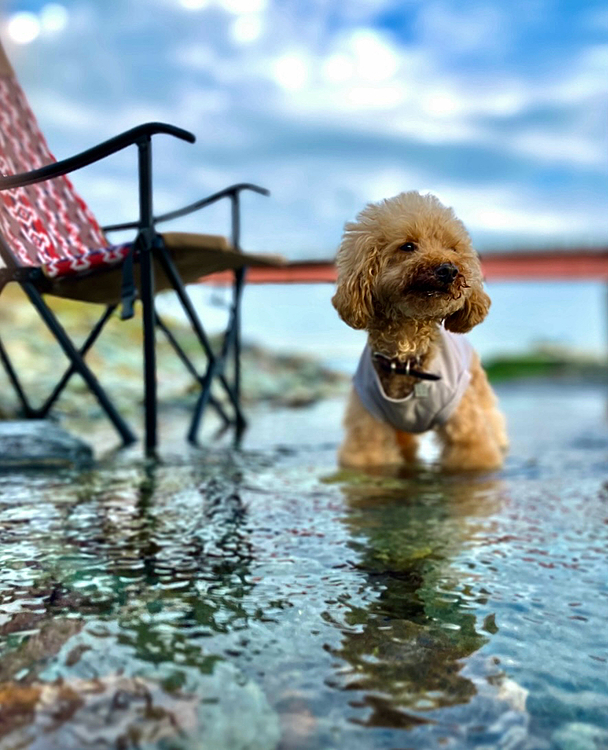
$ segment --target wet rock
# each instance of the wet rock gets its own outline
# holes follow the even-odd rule
[[[299,408],[311,405],[323,399],[346,391],[349,380],[344,374],[331,370],[310,357],[294,355],[283,355],[267,351],[260,347],[249,345],[243,347],[243,397],[249,403],[264,402],[277,406]]]
[[[257,346],[244,344],[242,352],[243,399],[246,404],[262,402],[275,406],[303,406],[346,389],[349,378],[321,365],[314,358],[276,354]],[[21,292],[10,285],[3,290],[3,341],[24,383],[24,387],[34,402],[44,400],[56,385],[58,371],[48,363],[57,362],[58,346],[54,338],[41,329],[40,322]],[[128,321],[121,321],[118,314],[112,316],[88,357],[94,372],[98,376],[122,415],[129,418],[139,412],[143,398],[141,330],[141,308],[137,307],[135,317]],[[157,360],[159,364],[158,392],[160,402],[170,404],[191,404],[195,392],[198,397],[198,388],[164,336],[157,338]],[[71,419],[105,420],[105,416],[78,376],[74,377],[56,406],[56,412]],[[76,340],[86,337],[97,321],[99,313],[97,306],[56,298],[49,301],[52,309]],[[179,314],[163,316],[185,351],[197,361],[201,354],[200,345],[195,335]],[[6,393],[0,392],[0,414],[14,414],[16,399],[12,388],[7,388]],[[221,348],[221,339],[213,336],[210,344],[215,351]],[[67,366],[67,360],[60,360],[62,368]]]
[[[136,678],[115,677],[104,680],[83,680],[24,686],[17,684],[0,684],[0,749],[20,747],[36,750],[46,747],[61,747],[67,750],[85,747],[89,748],[136,747],[192,730],[196,724],[196,701],[195,697],[166,694],[157,686]]]
[[[84,466],[92,462],[92,449],[85,443],[57,425],[45,420],[28,420],[0,422],[0,470],[29,469]]]
[[[25,685],[18,683],[0,683],[0,750],[61,748],[65,750],[108,750],[112,748],[167,747],[183,750],[193,750],[204,747],[216,750],[274,750],[278,745],[280,734],[278,719],[269,706],[263,693],[256,684],[246,680],[229,664],[218,664],[214,672],[195,694],[164,689],[160,683],[142,678],[113,675],[91,680],[77,679]]]
[[[530,692],[510,678],[504,677],[499,683],[497,698],[508,703],[513,710],[523,712],[526,710],[526,701]]]
[[[26,673],[29,682],[30,675],[35,675],[53,655],[57,654],[63,646],[70,638],[79,633],[83,626],[83,621],[79,619],[58,618],[44,622],[40,616],[33,613],[21,613],[4,627],[4,632],[0,629],[0,636],[7,632],[16,632],[15,625],[21,630],[39,628],[38,632],[31,635],[16,649],[4,654],[0,660],[0,682],[6,682],[18,674]]]

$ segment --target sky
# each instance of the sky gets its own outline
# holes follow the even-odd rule
[[[271,189],[271,198],[248,194],[244,200],[243,246],[252,251],[279,252],[291,259],[334,258],[345,222],[352,219],[365,204],[411,189],[434,192],[462,218],[481,254],[503,249],[608,246],[608,8],[597,0],[159,0],[0,0],[0,36],[54,154],[62,159],[144,121],[166,121],[193,131],[198,139],[194,146],[159,135],[154,142],[155,212],[169,211],[239,181],[253,182]],[[493,307],[487,322],[470,335],[484,356],[519,351],[547,342],[596,353],[606,351],[606,292],[599,282],[571,284],[489,284]],[[353,362],[362,344],[362,334],[346,328],[330,306],[330,287],[249,288],[245,293],[245,337],[285,349],[305,349],[330,361]],[[136,159],[132,149],[71,176],[102,224],[131,220],[137,217]],[[226,233],[228,212],[224,204],[182,220],[176,230]],[[199,290],[206,320],[215,320],[214,293]]]
[[[480,252],[512,248],[605,245],[608,239],[607,185],[608,181],[608,7],[594,0],[283,0],[27,0],[0,0],[0,35],[55,155],[61,159],[143,121],[163,120],[192,130],[199,139],[194,146],[159,136],[155,142],[156,210],[169,210],[238,181],[253,181],[270,189],[273,197],[248,196],[245,202],[244,241],[248,249],[283,253],[291,258],[332,258],[344,226],[365,204],[410,189],[434,192],[464,220]],[[137,215],[134,154],[126,153],[74,175],[74,181],[102,222],[129,220]],[[190,220],[186,229],[225,231],[226,210],[218,208]]]

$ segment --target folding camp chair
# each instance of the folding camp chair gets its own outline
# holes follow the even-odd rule
[[[240,246],[240,195],[245,189],[268,195],[265,189],[249,184],[237,184],[174,212],[154,217],[152,210],[152,176],[151,139],[154,134],[166,134],[193,143],[196,138],[185,130],[162,123],[146,123],[74,156],[57,163],[51,154],[3,50],[0,45],[0,254],[4,267],[0,269],[0,290],[11,280],[20,285],[67,356],[71,364],[46,401],[37,408],[30,404],[11,358],[0,340],[0,358],[27,417],[46,417],[73,374],[78,373],[84,380],[126,445],[136,438],[84,360],[85,356],[117,306],[122,303],[122,319],[132,317],[134,300],[139,297],[142,303],[144,343],[145,446],[152,451],[157,443],[157,413],[155,329],[162,331],[201,388],[188,433],[189,441],[196,442],[200,422],[208,405],[216,410],[226,425],[234,425],[239,433],[245,425],[240,398],[240,310],[246,266],[279,266],[283,261],[276,256],[242,253]],[[138,232],[134,241],[111,246],[88,208],[65,175],[132,145],[137,146],[139,171],[139,221],[106,227],[104,231],[132,229]],[[233,295],[226,328],[219,351],[214,350],[184,286],[202,276],[227,269],[234,272]],[[160,289],[174,289],[206,357],[206,370],[200,374],[155,309],[154,296]],[[231,240],[215,235],[156,232],[156,225],[192,212],[226,197],[231,202]],[[44,299],[46,294],[105,305],[103,313],[83,345],[76,347]],[[210,393],[214,382],[223,394],[219,399]]]

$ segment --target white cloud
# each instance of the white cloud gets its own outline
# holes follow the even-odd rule
[[[280,86],[287,91],[292,92],[296,92],[305,88],[309,81],[311,64],[307,54],[300,52],[291,52],[282,55],[270,63],[270,69],[273,80]]]
[[[473,236],[487,237],[492,245],[507,248],[515,244],[543,245],[547,247],[589,242],[593,243],[608,232],[608,217],[602,207],[572,201],[568,195],[563,195],[557,200],[514,183],[479,187],[464,186],[453,181],[435,184],[430,192],[437,194],[444,203],[453,207],[456,213],[463,221]]]
[[[449,90],[427,90],[423,94],[420,100],[420,104],[422,111],[431,116],[442,118],[451,118],[462,115],[466,108],[466,100]]]
[[[393,109],[399,105],[403,100],[403,93],[398,85],[387,85],[383,86],[355,86],[345,90],[345,105],[352,105],[355,110],[362,110]]]
[[[261,16],[257,15],[248,14],[238,16],[233,22],[230,28],[230,34],[232,39],[238,44],[249,44],[257,40],[262,34],[264,28],[264,24]]]
[[[41,25],[38,16],[34,13],[24,11],[16,13],[10,16],[7,25],[7,32],[12,41],[18,44],[28,44],[32,42],[39,36],[41,29]]]
[[[377,82],[384,81],[393,77],[399,68],[399,56],[394,46],[385,39],[379,33],[366,29],[358,29],[352,33],[348,41],[348,46],[352,52],[355,62],[356,71],[361,80]]]
[[[181,97],[179,97],[173,110],[174,114],[190,123],[197,122],[202,123],[207,115],[226,114],[230,104],[230,96],[228,92],[220,88],[204,88],[200,87],[195,89],[188,87],[182,91]]]
[[[589,139],[566,131],[561,133],[555,134],[536,129],[529,129],[517,134],[509,139],[509,145],[513,150],[537,160],[549,161],[556,163],[578,164],[592,166],[599,164],[606,158],[604,146],[593,139]]]
[[[140,13],[152,0],[97,6],[90,0],[85,24],[80,10],[70,9],[70,22],[79,32],[62,35],[62,46],[53,50],[51,34],[40,47],[40,61],[24,54],[21,59],[41,119],[58,139],[52,145],[62,156],[73,152],[74,142],[85,147],[143,119],[166,120],[193,130],[201,140],[191,147],[160,138],[155,146],[155,175],[168,209],[237,181],[254,180],[274,190],[272,200],[251,199],[252,212],[245,212],[246,242],[253,249],[285,252],[292,257],[329,256],[337,243],[344,221],[353,217],[365,202],[423,186],[454,198],[455,207],[478,237],[497,246],[526,236],[541,244],[554,238],[584,236],[590,226],[597,237],[608,236],[602,196],[598,195],[606,144],[604,119],[606,46],[581,44],[566,60],[544,60],[544,67],[499,65],[504,48],[496,48],[490,31],[505,20],[507,46],[519,19],[508,7],[490,3],[487,13],[432,0],[408,7],[420,20],[407,38],[373,26],[378,14],[398,7],[394,0],[320,0],[312,4],[278,4],[270,0],[157,0],[142,31]],[[143,74],[142,55],[124,55],[127,28],[129,43],[150,42],[154,72]],[[98,183],[93,196],[109,211],[113,171],[106,184]],[[484,53],[497,64],[464,68],[457,62]],[[109,25],[102,49],[95,36],[102,18]],[[563,186],[552,185],[554,168]],[[79,67],[65,62],[78,58]]]
[[[564,231],[572,232],[572,217],[565,217],[555,212],[537,212],[531,213],[527,207],[516,209],[505,206],[491,206],[480,204],[475,211],[474,226],[477,230],[484,229],[502,233],[527,233],[544,236],[558,233]]]
[[[361,209],[363,204],[370,201],[375,202],[394,196],[411,189],[416,189],[420,182],[421,176],[418,170],[392,167],[374,171],[371,176],[366,182],[366,194],[361,196]]]
[[[482,128],[472,122],[467,122],[464,118],[454,119],[447,124],[444,120],[422,114],[409,114],[405,111],[400,113],[393,119],[392,126],[396,131],[422,144],[438,145],[449,144],[479,144],[484,140],[485,134]]]
[[[231,13],[237,14],[250,13],[260,13],[267,9],[267,0],[217,0],[219,6]]]
[[[195,45],[179,45],[172,53],[170,57],[178,63],[184,68],[189,70],[206,71],[212,71],[217,70],[217,64],[219,61],[212,48],[202,42]]]
[[[57,3],[48,3],[41,8],[40,15],[40,21],[43,31],[51,34],[58,33],[64,30],[69,21],[69,14],[65,6]]]
[[[575,105],[595,95],[608,93],[608,84],[606,74],[608,67],[608,45],[598,45],[583,50],[578,59],[571,64],[565,74],[547,85],[538,85],[538,92],[541,99]]]
[[[47,91],[36,94],[36,116],[46,127],[53,126],[69,132],[78,131],[91,131],[91,123],[98,123],[104,120],[102,109],[93,109],[90,104],[81,103],[76,100],[51,91]]]
[[[210,4],[210,0],[178,0],[180,5],[185,9],[191,11],[198,11],[207,8]]]
[[[351,56],[343,53],[333,53],[322,62],[321,67],[322,74],[326,81],[331,84],[341,84],[346,82],[353,78],[355,71],[354,61]]]

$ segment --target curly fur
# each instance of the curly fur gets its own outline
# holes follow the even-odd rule
[[[480,263],[464,224],[434,196],[411,191],[365,207],[354,222],[347,223],[337,257],[338,283],[332,302],[342,319],[352,328],[368,330],[370,349],[404,360],[411,356],[419,357],[422,364],[431,359],[438,340],[440,324],[452,332],[465,333],[484,320],[490,306],[490,299],[483,289]],[[504,421],[478,358],[474,357],[471,367],[471,382],[460,404],[448,422],[436,431],[442,444],[442,465],[448,470],[493,469],[501,466],[507,443]],[[345,417],[346,437],[338,455],[343,466],[374,466],[414,461],[416,451],[416,436],[396,431],[367,413],[353,389]],[[415,381],[409,376],[380,374],[385,389],[391,397],[400,397],[412,390]],[[457,274],[449,284],[438,281],[437,269],[444,264],[455,265]],[[413,243],[414,249],[403,249],[404,243]]]

